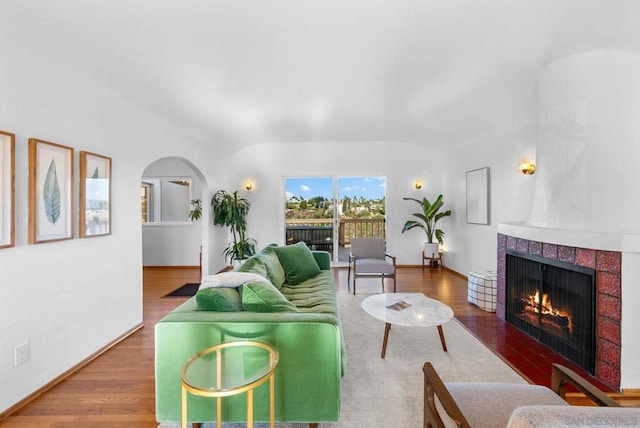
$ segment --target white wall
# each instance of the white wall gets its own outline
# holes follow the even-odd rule
[[[36,57],[14,40],[4,38],[0,47],[0,129],[16,133],[16,247],[0,250],[0,412],[8,408],[116,338],[142,322],[142,260],[139,187],[142,172],[147,165],[160,157],[175,156],[200,160],[206,159],[203,152],[195,148],[193,137],[138,109],[121,96],[83,76],[48,61],[41,55]],[[111,236],[27,245],[28,191],[28,164],[27,141],[30,136],[76,148],[77,163],[79,150],[86,150],[111,157],[113,161],[112,203],[113,209]],[[30,360],[22,366],[14,367],[14,346],[30,341]],[[77,211],[73,227],[77,238]]]
[[[640,315],[636,308],[639,301],[640,270],[637,265],[640,260],[640,218],[640,201],[635,195],[636,167],[640,162],[640,55],[621,52],[589,52],[575,55],[559,60],[547,66],[540,75],[540,135],[538,145],[538,170],[530,225],[543,228],[565,230],[568,235],[579,236],[600,234],[604,237],[588,248],[606,249],[622,252],[622,313],[621,388],[638,388],[640,384],[640,372],[637,361],[640,350],[640,336],[636,333]],[[603,245],[616,241],[617,245],[610,247]]]
[[[534,183],[534,176],[525,176],[518,171],[520,160],[527,159],[535,160],[536,150],[535,137],[536,127],[533,119],[529,118],[518,124],[505,124],[505,129],[500,133],[479,137],[463,146],[448,151],[443,166],[443,188],[452,210],[451,222],[445,231],[445,266],[465,275],[470,271],[479,271],[496,269],[497,257],[497,225],[502,222],[524,220],[528,218],[531,205],[530,198]],[[488,166],[490,174],[489,187],[490,202],[489,207],[489,225],[467,224],[466,219],[466,172]]]
[[[540,133],[538,145],[538,167],[532,214],[530,220],[531,225],[563,229],[626,233],[640,233],[640,198],[632,197],[637,181],[637,166],[640,162],[640,55],[620,52],[590,52],[569,57],[550,64],[541,72],[539,101],[540,119]]]
[[[271,143],[255,145],[240,151],[230,157],[229,162],[233,169],[230,173],[229,181],[232,185],[228,190],[240,189],[243,181],[249,178],[255,182],[254,190],[250,192],[242,190],[242,194],[250,200],[252,205],[248,220],[248,235],[258,240],[258,248],[273,242],[284,244],[284,176],[386,176],[387,249],[397,257],[397,264],[420,264],[422,245],[425,239],[424,234],[416,230],[401,234],[402,226],[415,210],[414,204],[401,199],[408,196],[421,198],[426,195],[430,198],[436,197],[441,190],[441,157],[438,153],[415,144],[396,142],[368,142],[324,143]],[[412,185],[416,178],[422,179],[424,186],[419,192]]]

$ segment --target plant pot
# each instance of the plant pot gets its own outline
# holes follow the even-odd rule
[[[237,259],[232,262],[232,266],[235,268],[242,266],[247,260],[247,258],[243,259]]]
[[[437,258],[439,253],[439,243],[433,243],[425,242],[424,245],[424,251],[425,257],[429,257],[430,258],[434,257]]]

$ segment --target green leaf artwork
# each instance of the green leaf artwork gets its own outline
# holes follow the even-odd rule
[[[95,179],[101,178],[99,176],[99,171],[98,167],[96,167],[92,177],[90,178]]]
[[[56,169],[55,160],[52,160],[48,169],[44,184],[43,194],[44,202],[44,206],[47,218],[50,223],[55,224],[59,219],[61,212],[61,198]]]

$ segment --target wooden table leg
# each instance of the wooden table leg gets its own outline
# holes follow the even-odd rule
[[[382,349],[381,358],[385,358],[387,344],[389,332],[391,327],[391,325],[390,323],[386,323],[385,326],[385,331],[384,336]]]
[[[442,346],[444,351],[447,352],[447,349],[444,335],[443,330],[441,325],[438,325],[437,327],[441,342]]]

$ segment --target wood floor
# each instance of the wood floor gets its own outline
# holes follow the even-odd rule
[[[77,428],[82,423],[93,428],[156,428],[154,385],[154,326],[157,321],[187,298],[161,297],[185,283],[198,281],[198,269],[144,268],[144,327],[24,407],[0,422],[0,427],[34,427]],[[467,280],[448,271],[406,267],[398,269],[397,290],[409,292],[422,292],[451,306],[457,317],[473,320],[480,325],[489,325],[496,316],[480,310],[466,301]],[[358,293],[377,292],[381,290],[380,280],[358,280]],[[347,293],[347,269],[334,269],[338,292]],[[387,281],[388,288],[392,285]]]

